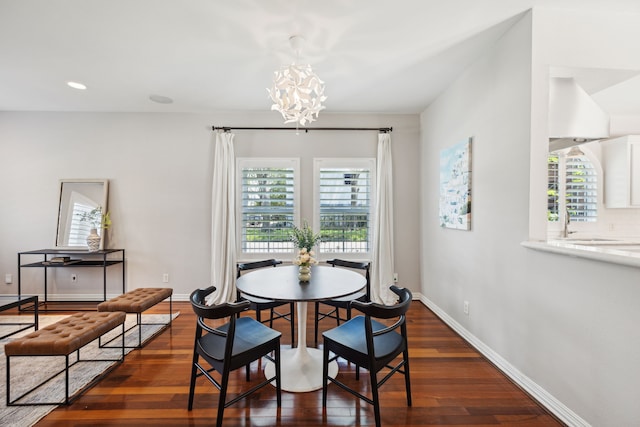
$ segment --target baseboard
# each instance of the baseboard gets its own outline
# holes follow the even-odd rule
[[[490,361],[502,372],[558,418],[569,426],[582,427],[590,427],[589,423],[583,419],[530,378],[525,375],[467,330],[454,319],[423,295],[418,293],[414,293],[414,299],[417,299],[433,312],[459,335]]]

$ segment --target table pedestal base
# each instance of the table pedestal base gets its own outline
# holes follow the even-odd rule
[[[281,349],[281,389],[285,391],[294,392],[308,392],[320,389],[322,388],[322,378],[323,350],[303,347],[305,348],[285,349]],[[265,374],[267,378],[275,375],[275,365],[271,362],[267,362],[265,369]],[[336,361],[329,363],[329,376],[335,378],[338,372],[338,366]]]

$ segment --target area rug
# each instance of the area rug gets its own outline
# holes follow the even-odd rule
[[[12,358],[11,369],[11,392],[12,398],[19,396],[32,387],[45,380],[51,375],[64,369],[64,357],[26,357]],[[5,379],[0,387],[0,422],[1,426],[22,427],[31,426],[54,409],[57,405],[33,406],[6,406],[6,360],[3,344],[34,331],[29,329],[0,341],[0,378]],[[94,379],[118,362],[82,362],[75,365],[70,369],[69,395],[70,395],[92,383]],[[20,400],[20,402],[44,401],[48,402],[59,401],[64,403],[65,375],[62,373],[35,392]],[[142,327],[142,340],[144,344],[157,334],[169,318],[169,314],[142,314],[142,323],[152,323]],[[80,349],[80,359],[117,359],[121,353],[121,348],[113,349],[99,348],[97,340]],[[40,329],[67,317],[59,315],[42,315],[39,317]],[[134,347],[138,342],[138,327],[126,332],[125,345]],[[125,325],[126,329],[136,324],[136,314],[128,314]],[[102,343],[117,336],[122,328],[118,328],[104,335]],[[17,316],[2,316],[1,319],[6,322],[16,321]],[[121,338],[116,338],[109,346],[117,346],[121,344]],[[76,360],[75,352],[70,357],[70,364]],[[126,348],[125,353],[129,353],[134,349]],[[177,317],[180,312],[175,312],[173,318]]]

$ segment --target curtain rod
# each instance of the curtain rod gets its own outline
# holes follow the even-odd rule
[[[226,132],[233,130],[288,130],[303,131],[306,133],[317,130],[324,131],[376,131],[384,133],[392,132],[393,128],[392,127],[376,128],[361,128],[339,127],[318,127],[304,128],[282,127],[235,127],[219,126],[221,127],[212,126],[212,130],[222,130]]]

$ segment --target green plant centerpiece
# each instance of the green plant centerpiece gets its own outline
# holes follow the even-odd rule
[[[87,245],[90,252],[95,252],[99,250],[101,239],[100,235],[98,233],[98,229],[108,229],[111,225],[111,221],[109,211],[103,214],[101,205],[89,211],[81,213],[78,213],[80,222],[89,223],[90,227],[90,232],[87,238]]]
[[[301,282],[309,282],[311,275],[311,265],[317,264],[319,262],[314,258],[315,254],[312,248],[322,241],[320,234],[315,234],[306,221],[304,221],[303,225],[300,229],[294,225],[290,234],[291,239],[298,251],[297,257],[293,260],[293,264],[299,266],[299,272],[298,277]]]

